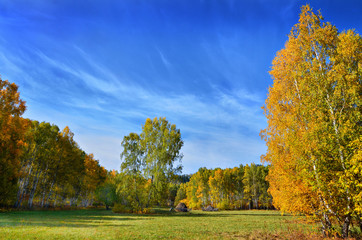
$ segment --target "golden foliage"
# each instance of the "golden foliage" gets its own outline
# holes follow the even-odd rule
[[[356,188],[360,184],[362,177],[358,169],[359,154],[361,146],[357,140],[362,133],[361,128],[361,76],[362,42],[361,37],[351,30],[339,34],[335,26],[323,21],[321,14],[315,14],[308,4],[302,7],[299,22],[293,28],[284,49],[280,50],[273,61],[272,69],[270,73],[274,81],[267,98],[264,109],[268,122],[267,128],[261,132],[262,138],[266,140],[268,150],[263,159],[271,164],[270,172],[268,179],[271,185],[270,190],[273,196],[274,204],[283,211],[308,214],[320,217],[327,228],[331,227],[330,217],[335,219],[348,227],[351,217],[361,213],[356,206],[358,200]],[[352,185],[347,176],[354,180]],[[346,231],[341,234],[346,237]]]

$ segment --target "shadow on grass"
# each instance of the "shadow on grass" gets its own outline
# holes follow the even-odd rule
[[[266,213],[248,213],[240,211],[230,211],[229,215],[227,211],[215,212],[202,212],[199,210],[195,210],[197,211],[185,212],[168,212],[164,213],[144,214],[134,214],[116,213],[113,214],[117,215],[122,216],[145,217],[198,217],[206,217],[210,218],[229,217],[246,216],[251,217],[255,216],[256,217],[290,217],[291,215],[270,214]],[[232,214],[236,212],[238,214]]]
[[[9,227],[7,228],[18,227],[35,227],[33,226],[40,227],[56,227],[77,228],[96,228],[101,226],[95,222],[91,224],[86,222],[85,223],[73,222],[55,223],[47,222],[1,222],[0,224],[0,228]],[[128,227],[132,225],[120,224],[102,224],[101,227]]]
[[[93,221],[105,222],[112,221],[126,221],[143,220],[152,220],[153,218],[153,216],[149,215],[144,215],[146,218],[137,218],[138,216],[142,216],[140,215],[127,215],[131,217],[125,217],[122,213],[118,218],[116,214],[114,217],[95,216],[97,215],[91,216],[81,216],[75,217],[75,222],[78,221],[88,221],[86,222]],[[67,220],[70,221],[74,221],[72,220]]]
[[[283,215],[277,214],[271,214],[255,213],[257,214],[253,213],[241,213],[243,214],[239,214],[237,215],[256,216],[271,217],[289,217],[293,215],[289,215],[285,214]]]
[[[168,211],[168,209],[155,209],[156,213],[152,214],[130,214],[114,213],[110,211],[98,209],[96,210],[84,210],[50,211],[38,211],[12,212],[0,215],[2,219],[0,217],[0,227],[14,227],[31,226],[54,227],[94,228],[95,227],[119,227],[132,226],[123,223],[142,220],[150,220],[158,218],[166,218],[170,217],[185,218],[221,218],[226,217],[231,218],[245,215],[249,218],[258,217],[284,217],[276,213],[269,213],[266,211],[261,212],[244,210],[238,211],[205,212],[201,211],[181,212],[177,213]]]

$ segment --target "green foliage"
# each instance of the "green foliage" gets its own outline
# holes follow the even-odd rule
[[[117,177],[117,193],[120,199],[120,203],[128,208],[132,209],[132,211],[137,212],[142,211],[146,207],[147,207],[150,184],[150,182],[140,175],[136,174],[132,174],[121,172]]]
[[[187,198],[187,184],[185,183],[181,183],[179,187],[175,198],[174,205],[176,207],[178,203]]]
[[[107,175],[105,182],[97,187],[95,194],[96,195],[96,199],[101,202],[105,205],[107,210],[117,202],[119,202],[119,199],[117,193],[117,187],[116,178],[117,176],[115,171],[111,171],[113,172],[108,172]]]
[[[147,118],[140,135],[135,133],[131,133],[123,139],[122,143],[123,151],[121,155],[122,160],[121,171],[121,179],[118,193],[124,195],[122,198],[124,203],[133,208],[140,209],[156,204],[166,205],[168,199],[173,198],[170,194],[170,182],[174,181],[174,177],[181,169],[181,165],[173,166],[176,162],[181,161],[182,155],[179,151],[183,145],[180,131],[175,125],[171,125],[165,118],[155,118],[152,120]]]
[[[113,212],[116,213],[133,213],[134,209],[132,209],[132,208],[120,203],[115,203],[113,208],[112,209]]]
[[[18,188],[15,207],[27,207],[31,208],[35,202],[37,207],[48,207],[51,203],[53,207],[69,205],[72,206],[80,205],[85,207],[93,204],[95,189],[104,181],[106,174],[106,170],[100,166],[98,161],[94,159],[92,154],[88,155],[84,153],[73,139],[74,135],[67,126],[62,131],[55,125],[46,122],[28,121],[30,123],[24,139],[24,145],[22,149],[21,162],[21,166],[19,171]]]
[[[172,206],[174,206],[175,201],[179,187],[180,187],[180,184],[175,183],[171,182],[168,185],[168,196],[167,205]]]
[[[228,210],[232,209],[231,203],[230,203],[228,198],[225,198],[220,201],[222,202],[217,203],[216,206],[219,210]]]
[[[74,206],[80,202],[84,206],[92,205],[95,188],[105,180],[106,170],[100,166],[98,161],[93,159],[93,155],[87,155],[74,140],[74,135],[67,126],[61,132],[56,125],[44,122],[32,121],[21,117],[25,110],[25,102],[20,99],[17,85],[4,81],[0,77],[0,207],[4,206],[27,207],[32,208],[34,203],[39,207],[49,206],[52,202],[53,207],[67,205]]]

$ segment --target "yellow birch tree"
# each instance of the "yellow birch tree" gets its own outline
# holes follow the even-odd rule
[[[361,173],[355,166],[360,160],[361,147],[357,139],[362,135],[361,124],[361,69],[362,51],[361,37],[352,30],[345,32],[339,33],[336,27],[325,21],[320,13],[316,14],[310,9],[310,5],[302,6],[299,22],[293,28],[284,49],[280,50],[274,60],[270,73],[274,81],[267,98],[264,109],[268,122],[267,128],[260,133],[266,141],[268,149],[263,159],[271,163],[268,180],[270,181],[270,191],[273,196],[275,206],[284,211],[309,214],[316,217],[322,222],[323,232],[327,234],[331,232],[333,219],[341,225],[341,237],[348,237],[349,228],[352,218],[358,218],[358,200],[356,188],[362,181]]]

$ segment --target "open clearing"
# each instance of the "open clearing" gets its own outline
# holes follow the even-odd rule
[[[149,215],[117,214],[110,211],[102,210],[95,210],[40,211],[25,211],[0,213],[0,238],[3,239],[235,239],[257,239],[264,238],[273,239],[297,232],[306,232],[315,231],[317,225],[302,223],[304,219],[288,215],[281,216],[278,211],[251,210],[210,212],[194,211],[187,213],[169,213],[165,211],[159,214]]]

